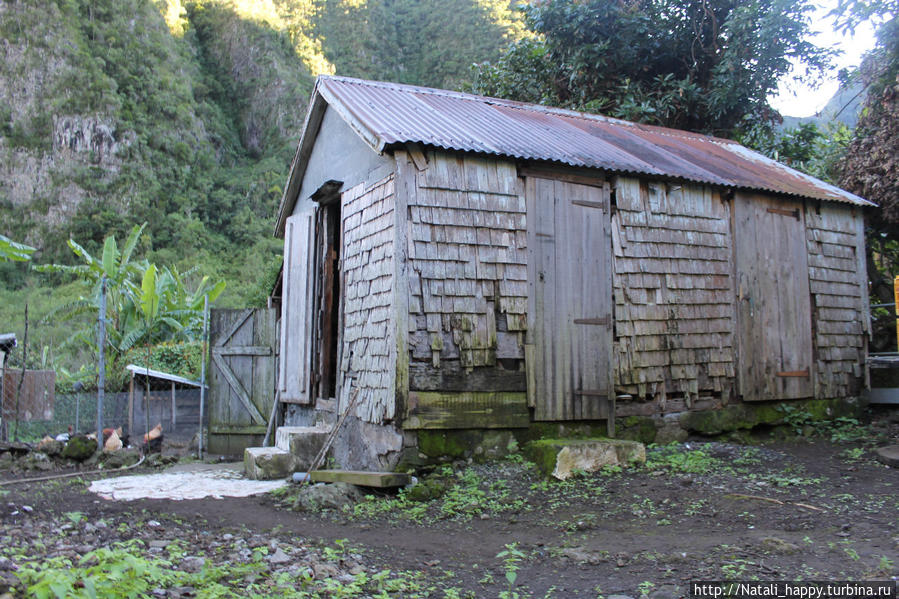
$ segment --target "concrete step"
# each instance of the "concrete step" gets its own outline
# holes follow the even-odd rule
[[[383,488],[390,488],[408,485],[411,481],[411,475],[403,473],[331,470],[317,470],[310,473],[311,480],[315,482],[343,482],[359,486]]]
[[[283,426],[277,428],[275,439],[277,448],[292,454],[297,459],[297,470],[307,470],[327,439],[330,429],[322,427],[296,426],[289,427]]]
[[[299,469],[296,457],[289,452],[276,447],[254,447],[244,449],[244,469],[247,477],[253,480],[272,480],[286,478]]]

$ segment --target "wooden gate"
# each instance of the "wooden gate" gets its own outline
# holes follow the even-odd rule
[[[260,444],[264,436],[274,400],[276,361],[276,315],[274,309],[248,309],[240,310],[216,309],[211,311],[210,326],[210,340],[211,356],[210,371],[209,434],[208,447],[210,452],[228,454],[240,453],[246,447]]]
[[[533,348],[528,359],[529,401],[535,409],[534,418],[541,421],[611,419],[614,396],[612,378],[612,295],[610,201],[608,184],[600,181],[593,185],[528,176],[526,188],[529,256],[528,262],[531,297],[531,325]]]
[[[746,401],[802,398],[814,396],[811,304],[808,273],[808,254],[803,209],[801,202],[779,200],[760,195],[738,194],[734,200],[736,287],[738,312],[739,390]]]

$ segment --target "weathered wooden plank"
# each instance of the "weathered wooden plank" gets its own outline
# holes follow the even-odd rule
[[[266,421],[252,402],[246,390],[229,365],[225,363],[224,359],[213,350],[212,358],[214,363],[237,396],[255,423],[261,425],[266,425]],[[233,420],[234,414],[231,415]]]
[[[483,391],[487,392],[502,391],[526,391],[526,372],[518,370],[511,371],[500,368],[465,368],[459,360],[445,360],[441,359],[439,367],[435,368],[431,361],[409,362],[409,385],[411,390],[424,391]]]
[[[855,283],[843,283],[812,280],[810,283],[810,289],[812,294],[820,294],[856,298],[855,301],[858,301],[862,294],[861,284]]]
[[[525,392],[511,393],[495,392],[491,393],[467,392],[442,393],[438,392],[410,391],[408,403],[408,414],[403,427],[408,430],[425,429],[480,428],[527,428],[530,423]]]
[[[314,482],[323,482],[327,483],[342,482],[358,486],[377,488],[394,488],[408,485],[411,481],[411,475],[406,473],[333,470],[316,470],[309,473],[310,479]]]

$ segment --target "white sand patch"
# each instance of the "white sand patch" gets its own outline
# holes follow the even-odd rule
[[[206,498],[243,497],[265,493],[281,487],[287,484],[287,480],[264,481],[250,480],[243,475],[242,464],[209,465],[203,464],[192,464],[183,466],[177,466],[163,473],[142,475],[117,477],[94,481],[89,490],[108,500],[128,501],[139,499],[160,499],[185,500]]]

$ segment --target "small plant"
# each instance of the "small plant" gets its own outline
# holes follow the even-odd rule
[[[657,586],[650,581],[644,581],[639,583],[637,587],[641,595],[647,595]]]
[[[508,584],[508,588],[500,593],[500,599],[516,599],[520,596],[514,589],[521,563],[527,556],[517,548],[518,543],[510,543],[505,545],[505,550],[498,553],[496,557],[503,560],[505,575],[506,580]]]
[[[82,512],[78,511],[73,511],[71,512],[66,512],[63,514],[71,523],[76,525],[80,523],[85,520],[86,520],[86,516]]]

